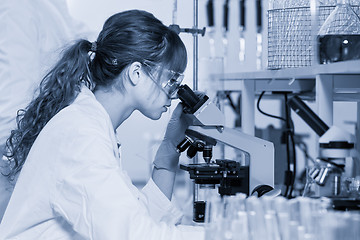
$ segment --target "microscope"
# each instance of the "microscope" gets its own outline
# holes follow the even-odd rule
[[[333,207],[339,209],[343,208],[352,209],[352,208],[359,209],[359,200],[354,199],[354,201],[349,198],[343,188],[346,159],[348,157],[354,157],[356,152],[354,147],[355,145],[355,137],[351,134],[343,130],[336,126],[329,127],[296,95],[289,100],[290,107],[316,132],[319,137],[319,157],[315,160],[314,164],[307,172],[307,180],[304,191],[304,196],[313,197],[327,197],[333,200]],[[315,192],[310,188],[315,187]]]
[[[197,153],[202,152],[203,162],[190,164],[180,164],[180,169],[187,171],[195,183],[195,189],[200,189],[209,188],[214,189],[218,186],[218,192],[221,196],[228,195],[234,195],[237,193],[244,193],[248,195],[255,193],[259,196],[263,195],[272,190],[274,185],[274,148],[273,143],[264,140],[224,126],[225,119],[223,114],[211,100],[204,94],[196,94],[186,85],[181,85],[177,93],[184,107],[184,112],[188,115],[191,122],[190,127],[185,131],[186,137],[177,147],[179,152],[183,152],[187,150],[187,155],[191,160]],[[212,159],[213,148],[217,143],[221,143],[241,151],[246,156],[248,164],[244,164],[234,160],[228,159]],[[193,220],[196,222],[204,222],[206,198],[205,201],[199,201],[194,195],[194,213]]]

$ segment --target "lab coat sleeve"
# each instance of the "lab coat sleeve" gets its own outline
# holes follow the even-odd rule
[[[117,160],[114,156],[109,146],[100,141],[87,139],[86,147],[82,146],[82,154],[74,154],[77,158],[74,169],[64,177],[58,180],[55,192],[52,197],[51,204],[55,214],[62,217],[71,225],[74,230],[87,239],[103,239],[110,240],[117,239],[136,240],[145,239],[150,240],[154,239],[158,240],[203,239],[203,229],[183,227],[178,227],[166,223],[162,221],[156,221],[151,217],[147,208],[141,200],[141,194],[136,195],[127,184],[126,177],[118,164],[114,164]],[[87,162],[82,167],[78,167],[77,162]],[[109,161],[111,159],[115,161]]]
[[[176,224],[180,222],[183,215],[181,211],[165,196],[157,186],[151,178],[141,191],[145,195],[147,202],[149,212],[153,219],[166,222],[170,224]]]

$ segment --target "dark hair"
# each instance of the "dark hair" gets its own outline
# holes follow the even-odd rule
[[[82,84],[86,84],[89,88],[93,86],[110,86],[114,84],[116,78],[127,66],[136,61],[154,65],[158,65],[179,72],[184,72],[187,62],[187,56],[185,46],[177,34],[148,12],[137,10],[132,10],[114,14],[106,21],[96,41],[96,50],[92,48],[92,43],[87,40],[80,40],[66,50],[62,57],[49,73],[42,80],[36,96],[24,110],[19,110],[17,116],[17,129],[13,130],[6,143],[7,149],[6,155],[12,168],[7,175],[12,178],[20,171],[35,140],[48,121],[61,110],[72,103],[80,91]]]

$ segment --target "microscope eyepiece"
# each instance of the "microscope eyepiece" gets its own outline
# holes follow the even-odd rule
[[[195,140],[189,147],[187,152],[187,156],[190,158],[193,158],[196,154],[198,152],[202,152],[204,149],[205,143],[203,141],[199,140]]]
[[[184,112],[187,113],[192,114],[196,112],[209,98],[205,95],[202,96],[198,95],[193,91],[192,91],[190,87],[185,84],[180,86],[177,92],[177,94],[184,106]]]

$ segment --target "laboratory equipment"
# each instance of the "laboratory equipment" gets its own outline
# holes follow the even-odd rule
[[[238,162],[229,160],[217,160],[213,163],[187,164],[181,164],[180,168],[189,172],[190,174],[190,179],[194,180],[197,187],[197,192],[194,201],[194,211],[193,220],[196,222],[203,222],[204,220],[206,203],[208,199],[216,193],[218,193],[222,196],[229,195],[234,195],[239,192],[248,194],[249,178],[249,167],[241,166]]]
[[[213,196],[216,191],[215,185],[211,183],[207,183],[209,184],[200,184],[196,194],[195,199],[193,203],[193,220],[196,222],[204,222],[205,218],[205,214],[206,210],[205,211],[206,205],[206,201],[212,196]]]
[[[239,61],[241,62],[245,61],[245,11],[246,13],[245,4],[245,0],[239,0]]]
[[[360,176],[356,177],[353,178],[351,177],[345,179],[344,184],[345,190],[349,196],[349,197],[358,198],[360,199]]]
[[[214,0],[208,0],[206,6],[207,19],[208,27],[209,30],[207,31],[209,36],[210,52],[210,56],[211,58],[215,58],[215,39],[214,41],[215,28],[214,9]]]
[[[351,134],[346,132],[335,126],[333,126],[325,133],[319,138],[320,148],[320,158],[317,159],[318,164],[315,169],[315,172],[311,171],[309,173],[312,178],[317,184],[321,186],[325,186],[331,184],[331,187],[328,189],[324,188],[320,188],[320,195],[325,196],[340,196],[341,192],[342,176],[345,171],[345,158],[351,156],[350,150],[354,149],[354,138]],[[317,170],[320,172],[316,174]]]
[[[256,39],[257,44],[256,51],[256,57],[257,55],[256,62],[257,70],[260,70],[262,67],[262,4],[261,0],[256,0],[256,20],[257,32]]]
[[[173,0],[173,4],[172,17],[172,24],[177,24],[177,15],[178,11],[177,7],[178,3],[177,5],[177,0]]]
[[[289,101],[289,106],[320,136],[319,141],[319,156],[316,160],[313,167],[309,168],[307,172],[307,180],[304,191],[304,196],[317,197],[326,197],[333,198],[340,207],[342,199],[338,198],[348,198],[345,191],[343,191],[342,186],[344,181],[343,176],[345,172],[345,168],[346,158],[355,156],[354,145],[355,141],[355,137],[351,134],[335,126],[329,127],[302,101],[298,96],[294,96]],[[353,203],[355,207],[359,208],[359,199],[354,199]],[[342,203],[349,204],[349,199],[345,199]]]
[[[350,0],[338,0],[336,7],[326,20],[320,29],[318,35],[318,51],[320,64],[325,64],[333,62],[343,61],[347,60],[360,59],[360,19],[359,17],[352,8],[350,4]]]
[[[223,34],[222,38],[224,51],[224,58],[226,58],[228,49],[228,36],[227,36],[229,28],[229,0],[225,0],[223,7],[223,24],[222,28]]]
[[[180,28],[180,26],[175,24],[171,24],[173,25],[169,25],[169,28],[174,31],[178,34],[182,32],[186,33],[190,33],[195,35],[200,34],[202,36],[204,36],[206,31],[206,29],[204,26],[202,29],[194,28]]]
[[[172,24],[168,27],[178,34],[182,32],[187,33],[189,33],[193,35],[193,66],[193,84],[194,90],[198,90],[198,35],[204,36],[207,28],[203,27],[202,29],[198,28],[198,0],[194,0],[193,3],[193,7],[194,11],[193,20],[194,24],[192,28],[182,28],[178,25],[175,23],[176,19],[177,6],[177,2],[178,1],[174,0],[173,24]]]
[[[204,163],[188,164],[181,164],[180,168],[190,173],[190,178],[194,180],[198,188],[205,184],[211,184],[219,186],[217,191],[221,195],[233,195],[239,192],[249,195],[254,189],[260,185],[269,185],[271,188],[267,190],[272,190],[274,185],[274,147],[272,143],[250,135],[245,134],[241,131],[224,127],[224,117],[222,113],[208,97],[203,94],[197,95],[186,85],[181,85],[178,91],[178,95],[183,104],[185,113],[187,113],[192,122],[191,126],[186,131],[186,139],[178,145],[178,149],[180,153],[188,149],[187,154],[189,158],[194,157],[199,151],[203,153]],[[249,164],[246,165],[236,161],[227,159],[220,159],[212,160],[212,149],[218,142],[234,148],[246,153]],[[257,188],[256,193],[264,194],[267,192]],[[194,220],[200,221],[195,215]],[[197,201],[195,196],[195,202]]]
[[[248,197],[242,194],[238,194],[234,196],[226,196],[222,198],[214,196],[209,200],[206,208],[205,227],[205,235],[207,240],[251,240],[255,239],[278,240],[306,239],[311,240],[322,239],[333,240],[337,239],[358,240],[360,235],[360,213],[357,211],[336,211],[332,209],[330,200],[326,198],[317,198],[299,197],[289,200],[283,197],[267,197],[257,198],[252,196]]]
[[[268,61],[268,69],[293,68],[310,66],[319,63],[317,37],[320,29],[326,20],[336,7],[336,0],[294,0],[290,1],[280,0],[271,0],[269,5],[268,14]],[[359,1],[351,1],[351,7],[359,16],[360,10]]]

